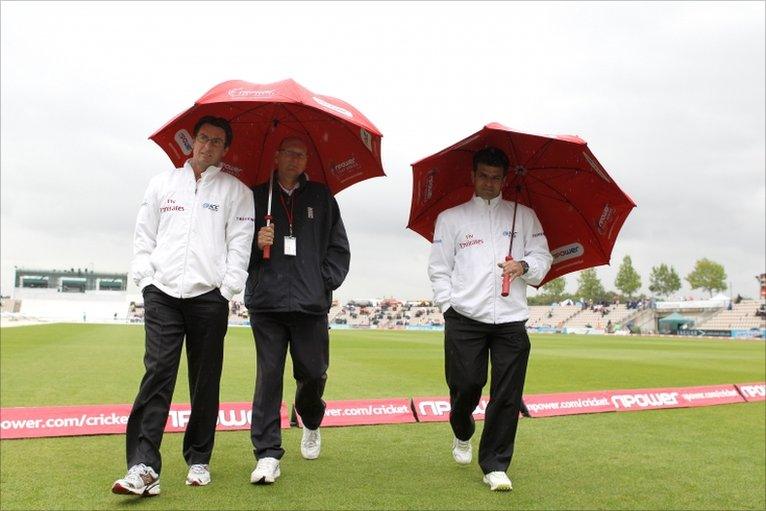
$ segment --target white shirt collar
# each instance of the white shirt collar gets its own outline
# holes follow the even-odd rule
[[[488,206],[492,208],[496,207],[502,199],[502,193],[496,197],[488,201],[474,194],[472,201],[476,204],[481,205],[485,207]]]
[[[293,192],[297,190],[300,186],[300,181],[296,182],[296,184],[293,188],[289,190],[287,189],[277,180],[281,190],[289,196],[291,196]]]
[[[222,165],[218,166],[214,166],[210,165],[206,170],[202,172],[200,176],[200,180],[208,178],[208,179],[216,174],[221,171]],[[188,169],[194,175],[194,170],[191,165],[191,161],[189,158],[184,165],[184,169]]]

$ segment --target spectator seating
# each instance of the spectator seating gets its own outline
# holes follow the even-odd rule
[[[723,309],[702,323],[694,325],[694,328],[714,330],[739,329],[766,328],[766,319],[756,315],[761,302],[757,300],[742,300],[739,304],[733,303],[731,310]]]
[[[583,309],[567,321],[565,327],[580,328],[590,327],[600,329],[605,329],[610,320],[614,327],[623,326],[633,315],[637,313],[637,309],[628,309],[626,304],[611,304],[600,310],[591,308]]]
[[[550,306],[545,305],[543,306],[529,306],[530,317],[527,323],[527,327],[547,327],[560,328],[564,326],[567,321],[581,310],[581,307],[576,305]]]

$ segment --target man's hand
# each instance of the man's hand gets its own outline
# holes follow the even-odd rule
[[[510,276],[512,280],[524,274],[524,268],[520,262],[515,260],[509,260],[501,263],[498,263],[498,267],[503,268],[503,276],[508,275]]]
[[[271,225],[263,227],[258,231],[257,240],[258,249],[262,250],[265,246],[269,245],[273,245],[274,239],[274,227],[272,223]]]

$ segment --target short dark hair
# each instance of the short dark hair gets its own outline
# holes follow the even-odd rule
[[[473,172],[476,172],[479,164],[482,164],[494,167],[501,167],[503,170],[503,176],[507,175],[509,168],[509,160],[505,152],[496,147],[490,146],[476,152],[473,157]]]
[[[207,124],[224,130],[226,139],[223,147],[230,147],[233,137],[233,133],[229,122],[225,118],[212,116],[204,116],[198,120],[193,129],[193,135],[195,139],[202,126]]]

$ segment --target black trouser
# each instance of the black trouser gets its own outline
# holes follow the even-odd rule
[[[485,422],[479,449],[479,465],[484,473],[507,470],[512,458],[527,364],[530,351],[529,338],[523,321],[500,324],[486,324],[464,317],[451,308],[445,312],[445,373],[450,392],[450,421],[455,437],[464,441],[470,439],[476,429],[472,413],[480,401],[483,388],[487,380],[488,358],[492,359],[490,397],[485,414]]]
[[[127,467],[143,463],[160,473],[162,466],[160,447],[175,385],[184,338],[186,343],[191,410],[183,441],[183,453],[187,464],[208,464],[214,444],[214,436],[219,407],[219,390],[223,359],[223,345],[227,328],[229,309],[228,302],[217,289],[193,298],[181,299],[170,297],[151,284],[144,289],[145,329],[146,333],[144,363],[146,369],[128,421],[126,436]]]
[[[293,312],[277,313],[261,313],[250,311],[250,319],[255,341],[257,356],[257,372],[252,410],[251,437],[256,458],[270,457],[281,459],[285,451],[281,446],[280,411],[283,394],[283,377],[288,343],[293,365],[293,375],[297,384],[295,399],[295,408],[307,428],[316,430],[321,424],[325,410],[325,403],[322,399],[327,377],[326,372],[329,366],[329,340],[327,316]]]

